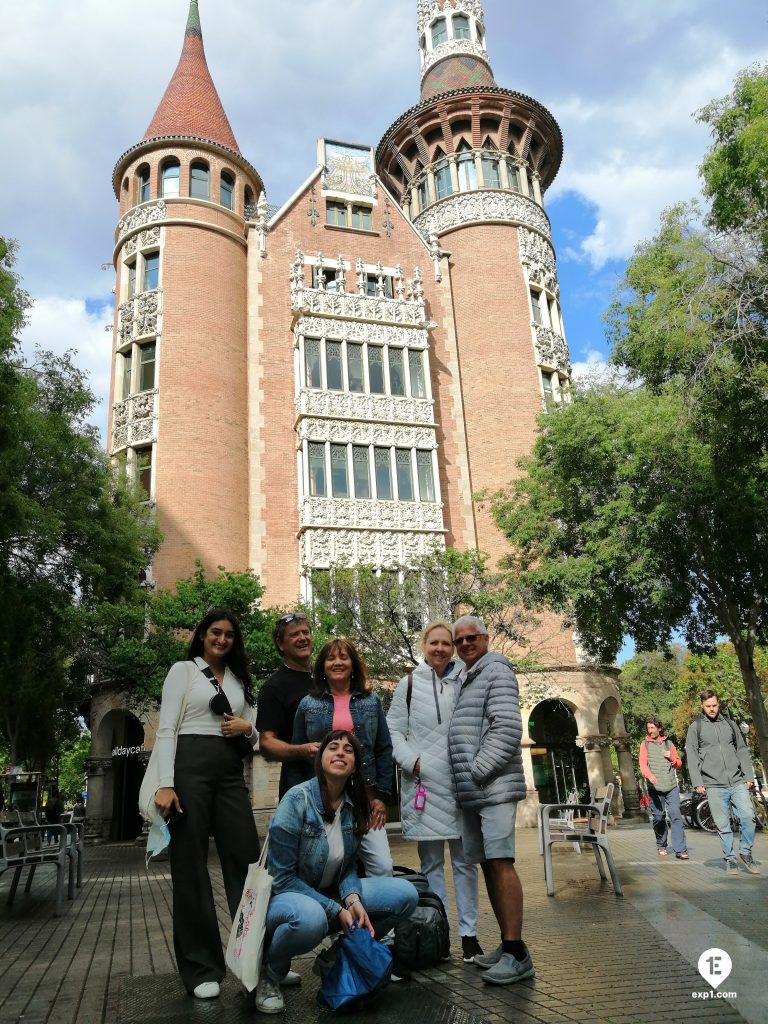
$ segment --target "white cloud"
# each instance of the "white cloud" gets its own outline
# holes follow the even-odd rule
[[[597,350],[590,350],[587,354],[585,359],[573,362],[572,367],[572,376],[574,381],[581,382],[589,380],[602,379],[606,379],[611,372],[604,353]]]
[[[60,356],[67,351],[76,351],[75,364],[88,373],[90,385],[98,400],[90,420],[99,428],[102,439],[106,436],[107,406],[111,367],[111,342],[112,308],[110,303],[89,312],[84,300],[75,298],[45,297],[36,299],[29,315],[28,322],[20,337],[23,353],[30,358],[36,346]],[[104,330],[108,324],[111,331]]]

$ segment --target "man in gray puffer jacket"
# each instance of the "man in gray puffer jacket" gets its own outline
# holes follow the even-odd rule
[[[465,860],[481,865],[493,910],[501,929],[501,944],[491,954],[475,956],[475,964],[484,969],[483,980],[491,984],[508,985],[534,976],[534,970],[530,954],[522,938],[523,896],[521,883],[515,868],[515,823],[517,802],[527,794],[520,748],[522,729],[517,678],[507,659],[489,649],[489,637],[483,621],[473,616],[462,616],[453,625],[454,643],[468,670],[452,714],[448,736],[449,758],[462,819],[462,837]]]

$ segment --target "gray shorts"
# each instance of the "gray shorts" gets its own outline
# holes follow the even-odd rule
[[[477,864],[490,859],[515,859],[515,826],[517,802],[490,805],[480,808],[461,808],[462,830],[462,842],[465,860],[471,864]]]

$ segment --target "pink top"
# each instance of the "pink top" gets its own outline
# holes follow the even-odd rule
[[[332,726],[333,730],[341,729],[353,732],[354,726],[349,707],[351,694],[344,695],[333,695],[334,707],[334,712]]]

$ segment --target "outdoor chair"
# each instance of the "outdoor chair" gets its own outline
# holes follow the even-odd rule
[[[544,858],[544,873],[548,896],[554,896],[552,846],[556,843],[585,843],[592,845],[601,879],[607,878],[601,858],[601,853],[606,860],[616,896],[623,896],[620,880],[608,843],[607,828],[614,786],[610,783],[600,804],[581,804],[577,803],[544,805],[540,810],[540,851]],[[557,818],[564,812],[573,812],[572,829],[564,829],[557,826]],[[552,828],[553,820],[556,827]]]
[[[574,812],[571,808],[560,813],[555,817],[551,817],[549,823],[550,833],[555,834],[559,832],[574,832]],[[538,832],[539,854],[543,855],[544,851],[543,838],[543,815],[546,808],[557,805],[544,804],[538,807]],[[579,799],[579,794],[577,790],[572,790],[566,797],[566,805],[575,805]],[[573,844],[574,851],[580,855],[582,851],[580,842],[576,840]]]
[[[53,865],[56,869],[56,890],[54,916],[61,916],[63,905],[65,870],[69,867],[68,898],[74,898],[75,867],[73,856],[69,850],[69,839],[65,826],[53,826],[28,825],[8,828],[0,826],[0,875],[11,868],[15,871],[7,899],[8,906],[13,903],[22,871],[26,867],[30,869],[25,886],[26,894],[30,891],[36,868],[40,865]],[[43,842],[46,831],[52,831],[57,840],[48,846]]]

